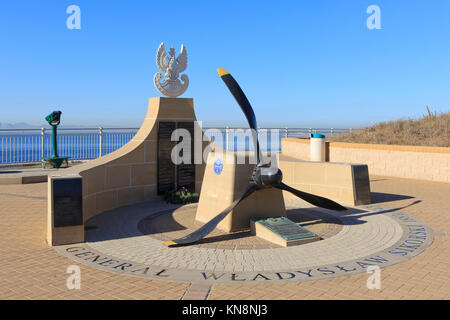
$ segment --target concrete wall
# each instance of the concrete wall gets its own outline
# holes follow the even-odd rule
[[[450,148],[413,146],[387,145],[363,144],[332,142],[326,144],[327,161],[334,162],[359,163],[367,164],[369,169],[370,174],[396,177],[416,179],[444,182],[450,182]],[[309,139],[284,138],[282,141],[282,154],[304,160],[309,160]]]

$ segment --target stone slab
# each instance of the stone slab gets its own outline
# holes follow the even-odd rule
[[[276,217],[274,218],[270,218],[251,221],[251,233],[263,239],[281,246],[286,247],[298,245],[320,240],[320,237],[303,227],[297,224],[285,217]]]
[[[363,164],[340,163],[334,162],[326,162],[306,161],[287,156],[282,153],[279,156],[279,166],[283,173],[283,182],[294,188],[328,198],[344,205],[366,205],[371,203],[369,174],[367,165]],[[295,197],[287,192],[283,192],[283,196],[288,197]]]

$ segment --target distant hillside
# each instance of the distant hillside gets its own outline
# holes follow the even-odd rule
[[[20,122],[22,123],[10,123],[0,122],[0,129],[27,129],[38,128],[38,126],[27,124],[29,123]]]
[[[327,137],[328,141],[350,142],[354,143],[377,144],[411,145],[420,146],[450,147],[450,112],[438,114],[432,112],[427,108],[428,114],[418,119],[399,120],[395,121],[384,122],[349,133],[342,134],[335,137]]]
[[[0,122],[0,129],[37,129],[44,128],[48,129],[50,128],[49,124],[45,123],[43,123],[40,125],[33,125],[26,123],[23,122],[19,123],[10,123]],[[61,125],[57,127],[61,129],[66,128],[97,128],[100,126],[98,125],[79,125],[65,124],[61,124]],[[119,128],[123,126],[117,125],[99,125],[105,128]]]

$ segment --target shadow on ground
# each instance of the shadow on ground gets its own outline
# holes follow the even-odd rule
[[[400,200],[411,199],[415,197],[404,195],[395,194],[383,193],[375,192],[371,192],[371,202],[372,204],[386,202],[396,201]]]
[[[360,219],[364,217],[375,215],[395,212],[417,204],[421,202],[421,200],[417,200],[409,204],[401,207],[400,207],[383,210],[375,211],[357,210],[353,209],[351,212],[343,214],[339,216],[340,223],[343,225],[354,225],[366,223],[366,221]],[[321,223],[321,221],[314,221],[316,222],[301,224],[304,226],[311,225],[317,223]]]
[[[174,217],[174,211],[180,208],[165,210],[153,215],[143,218],[138,224],[138,230],[131,232],[121,233],[107,232],[112,227],[99,223],[103,219],[96,220],[98,216],[87,221],[85,228],[87,241],[93,242],[125,238],[146,235],[155,235],[170,232],[186,230],[186,235],[196,229],[189,230],[184,226],[176,221]],[[394,212],[418,204],[422,200],[417,200],[405,206],[383,210],[372,211],[353,208],[349,213],[335,213],[329,210],[318,208],[307,208],[291,209],[286,211],[287,217],[291,220],[306,228],[312,225],[324,223],[338,224],[343,226],[348,225],[354,225],[368,223],[360,218],[369,216]],[[227,234],[213,235],[202,240],[197,244],[217,242],[242,238],[251,236],[250,230],[243,230]],[[413,198],[412,197],[393,195],[397,200]],[[158,228],[154,227],[155,223],[155,219],[164,219],[164,223],[157,223]],[[140,204],[139,208],[132,209],[145,210],[145,205]],[[195,228],[201,227],[201,223],[195,223]],[[122,225],[126,223],[126,217],[123,216]],[[114,229],[120,229],[121,226],[114,226]],[[384,199],[388,196],[383,196]]]

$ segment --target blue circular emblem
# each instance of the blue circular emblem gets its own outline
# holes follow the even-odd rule
[[[214,172],[218,175],[220,174],[223,168],[223,164],[221,158],[217,158],[215,162],[214,163]]]

